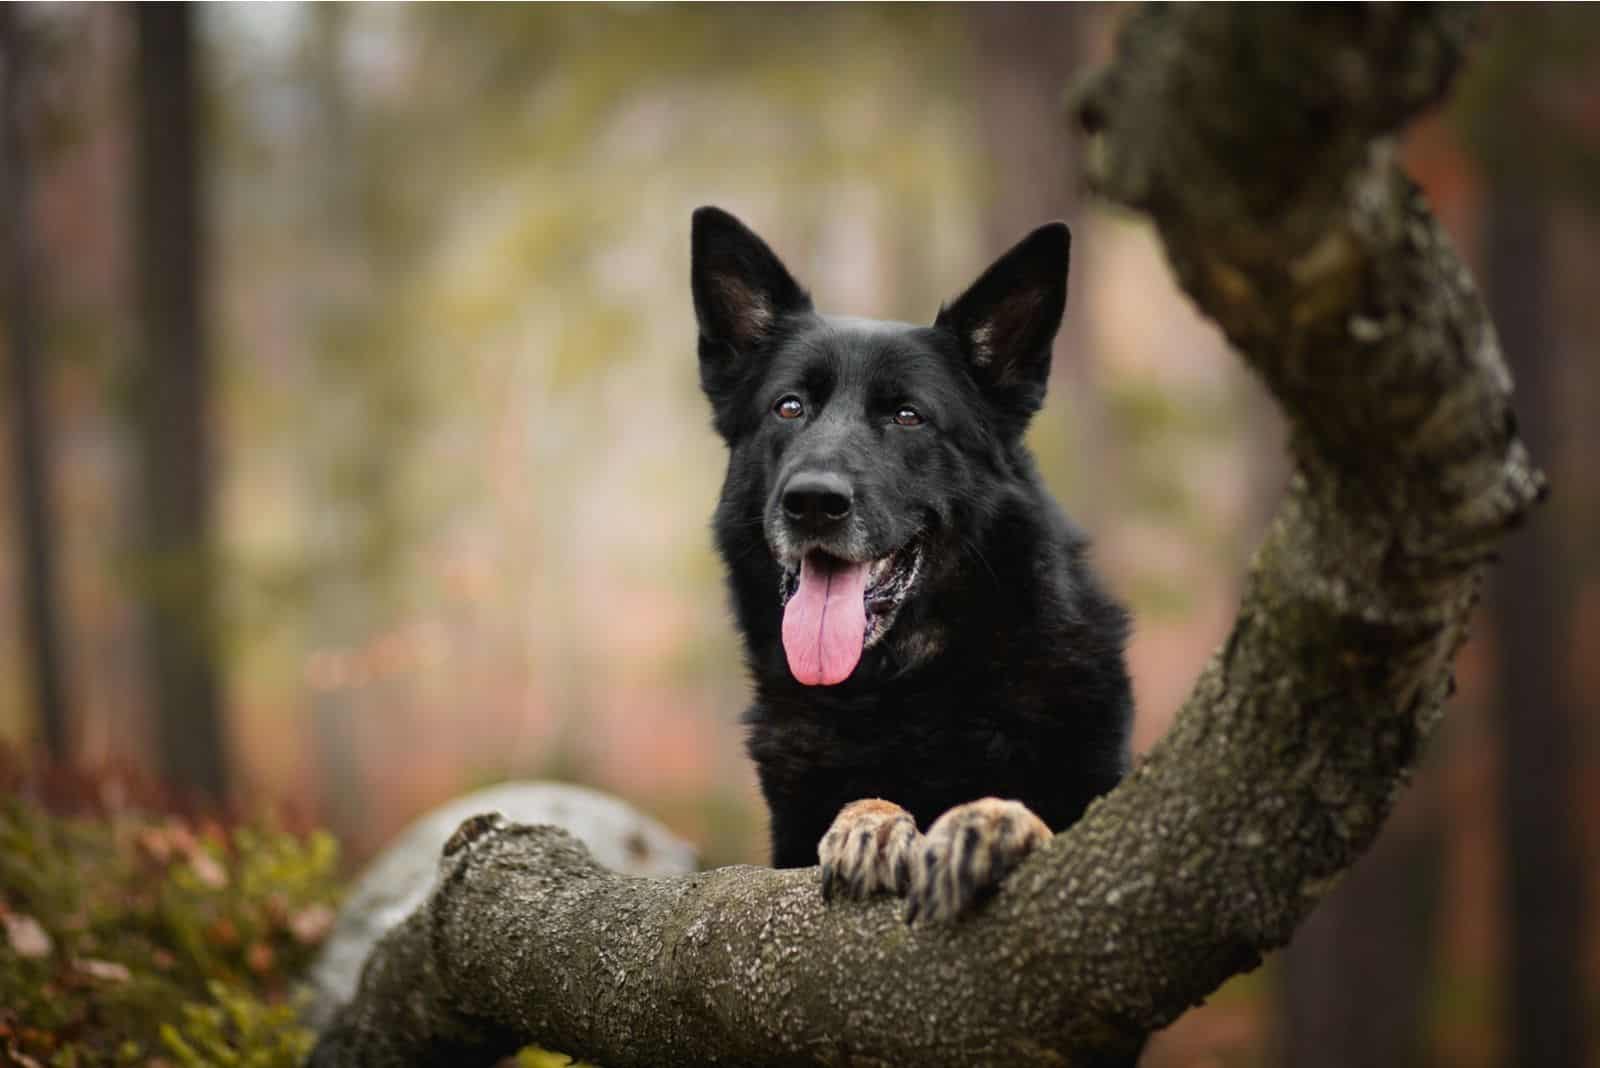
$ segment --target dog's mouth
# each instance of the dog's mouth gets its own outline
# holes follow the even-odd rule
[[[851,676],[864,652],[883,637],[916,584],[922,565],[922,545],[915,539],[894,552],[874,560],[850,561],[814,549],[803,556],[797,566],[785,571],[781,593],[784,610],[783,641],[791,673],[805,685],[836,685]]]

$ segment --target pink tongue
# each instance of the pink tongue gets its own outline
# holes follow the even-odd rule
[[[834,685],[847,679],[860,660],[866,627],[864,593],[868,564],[836,560],[812,554],[802,559],[798,589],[786,605],[782,629],[783,641],[792,675],[804,685]]]

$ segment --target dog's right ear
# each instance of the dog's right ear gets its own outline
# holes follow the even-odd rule
[[[786,313],[811,310],[810,298],[764,241],[732,215],[714,206],[697,208],[692,217],[692,291],[701,340],[702,361],[715,349],[729,349],[721,354],[729,358],[747,356],[771,336]]]

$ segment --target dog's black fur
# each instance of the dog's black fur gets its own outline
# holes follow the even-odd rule
[[[1046,492],[1021,437],[1045,394],[1052,342],[1064,310],[1070,234],[1059,222],[1037,230],[994,264],[929,326],[824,317],[765,242],[724,211],[705,207],[694,213],[692,283],[698,321],[701,382],[731,453],[713,524],[754,684],[748,744],[771,815],[772,862],[780,868],[816,864],[819,841],[847,802],[882,797],[908,809],[923,830],[950,807],[989,795],[1020,800],[1057,832],[1077,820],[1091,800],[1114,787],[1128,766],[1132,698],[1122,655],[1128,621],[1085,562],[1085,540]],[[806,552],[849,561],[894,556],[879,600],[868,586],[868,646],[848,678],[834,685],[802,685],[790,670],[781,636],[786,593]],[[787,491],[819,481],[836,493],[823,516],[796,506]]]

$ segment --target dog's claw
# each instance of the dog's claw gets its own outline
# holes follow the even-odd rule
[[[1036,848],[1052,836],[1048,827],[1020,802],[987,798],[950,809],[932,825],[910,866],[910,880],[904,917],[908,925],[920,919],[927,923],[946,923],[966,914],[994,893],[1000,882]]]
[[[920,837],[910,813],[891,802],[869,799],[851,803],[843,808],[818,846],[821,869],[821,889],[825,902],[840,897],[859,899],[881,892],[904,894],[910,882],[911,860]]]
[[[819,844],[821,894],[828,903],[838,898],[862,899],[877,893],[892,893],[907,898],[901,917],[907,925],[947,923],[969,913],[995,892],[1001,881],[1052,834],[1047,826],[1020,802],[987,798],[950,809],[936,821],[925,837],[918,834],[912,815],[897,805],[877,799],[857,801],[843,808]]]

